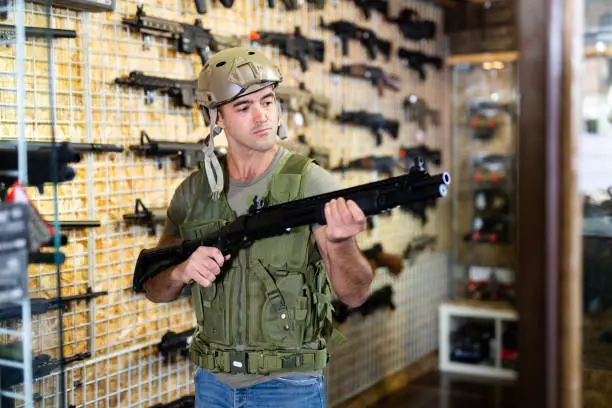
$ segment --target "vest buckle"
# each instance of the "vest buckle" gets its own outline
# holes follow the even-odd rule
[[[247,365],[246,352],[242,351],[230,350],[229,354],[230,360],[230,374],[244,374],[248,373]]]

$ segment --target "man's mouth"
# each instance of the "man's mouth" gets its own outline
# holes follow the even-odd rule
[[[259,129],[254,131],[253,133],[256,135],[261,135],[266,133],[270,131],[272,129],[270,128],[262,128],[264,129]]]

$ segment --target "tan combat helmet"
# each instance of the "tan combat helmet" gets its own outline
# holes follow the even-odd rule
[[[199,76],[197,83],[196,98],[206,122],[210,122],[210,134],[208,146],[204,147],[205,159],[205,168],[214,200],[218,198],[223,188],[223,175],[217,158],[214,154],[214,136],[221,131],[215,125],[219,106],[242,96],[247,95],[271,85],[275,86],[282,82],[282,75],[278,67],[271,62],[263,53],[248,47],[235,47],[220,51],[210,58],[204,66]],[[280,103],[277,102],[278,116],[279,120],[278,135],[282,140],[286,138],[286,131],[281,119]]]

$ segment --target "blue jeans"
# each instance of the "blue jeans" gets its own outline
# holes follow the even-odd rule
[[[299,376],[293,376],[277,378],[246,388],[234,389],[216,379],[209,371],[197,368],[195,376],[196,408],[322,408],[326,408],[326,395],[323,377]]]

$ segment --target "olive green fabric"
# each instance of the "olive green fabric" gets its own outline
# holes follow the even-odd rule
[[[289,234],[255,242],[251,248],[241,251],[226,267],[213,286],[209,288],[198,286],[191,289],[198,327],[191,343],[190,355],[196,364],[211,371],[221,380],[234,387],[248,386],[275,376],[288,375],[295,372],[319,374],[327,360],[325,346],[332,329],[330,297],[331,289],[309,226],[296,228]],[[193,177],[201,179],[192,191],[194,197],[179,229],[181,238],[192,239],[210,234],[238,215],[223,193],[220,200],[208,200],[208,184],[197,172]],[[271,205],[303,197],[306,183],[305,174],[312,171],[310,159],[280,150],[270,167],[259,181],[268,180],[269,188],[264,198]],[[243,198],[241,212],[246,210],[249,201]],[[334,181],[328,190],[337,189]]]

